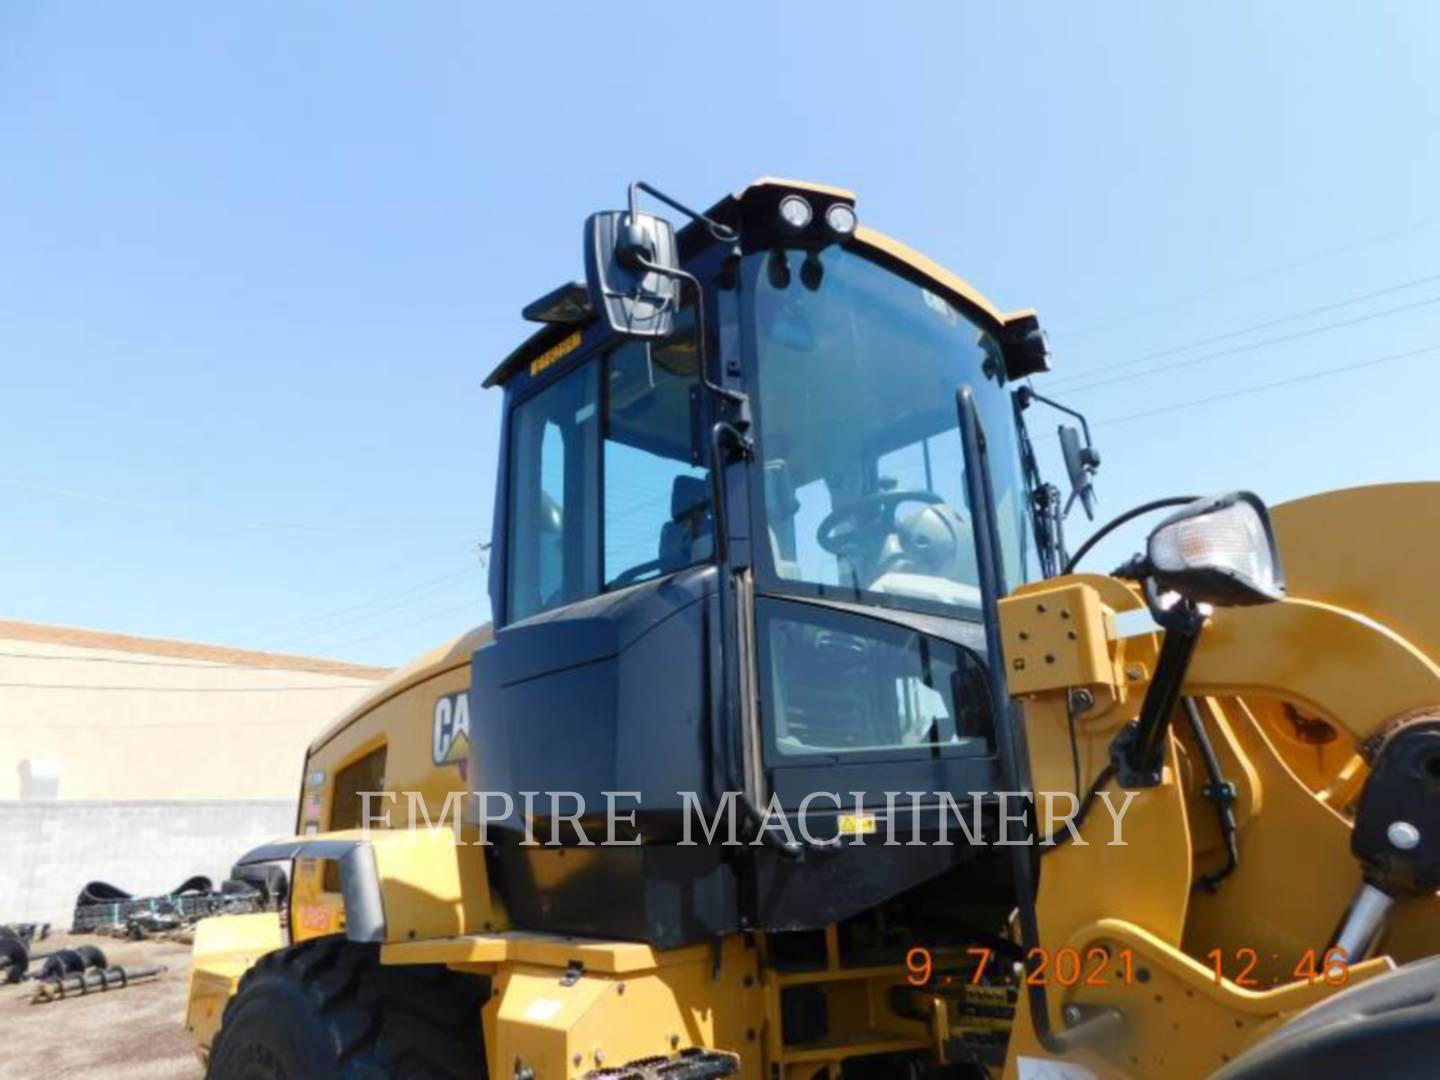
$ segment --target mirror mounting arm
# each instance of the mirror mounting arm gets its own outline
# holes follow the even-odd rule
[[[1074,428],[1062,424],[1058,431],[1061,448],[1070,477],[1072,492],[1058,516],[1063,520],[1078,499],[1089,518],[1093,520],[1095,499],[1092,478],[1100,466],[1100,455],[1095,448],[1086,416],[1080,412],[1038,393],[1028,384],[1017,388],[1015,395],[1017,414],[1022,413],[1035,401],[1040,401],[1054,409],[1078,420],[1083,434],[1083,447]]]
[[[732,242],[739,239],[739,234],[734,230],[697,211],[690,208],[644,181],[636,181],[630,183],[628,200],[630,219],[634,220],[637,214],[638,192],[642,191],[699,223],[704,224],[713,238],[722,242]]]
[[[1032,386],[1024,385],[1017,388],[1016,392],[1022,409],[1026,409],[1032,400],[1040,402],[1077,419],[1081,425],[1087,448],[1093,448],[1093,441],[1086,416],[1079,411],[1058,402],[1035,391]]]
[[[731,414],[727,421],[743,436],[751,428],[752,420],[748,394],[721,386],[711,379],[708,368],[708,342],[705,317],[705,301],[703,289],[698,278],[683,269],[659,265],[639,256],[637,262],[642,269],[674,278],[693,289],[695,298],[698,378],[703,388],[714,397],[724,401],[730,406]],[[750,440],[745,438],[748,453]]]

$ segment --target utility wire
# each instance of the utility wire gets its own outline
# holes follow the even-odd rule
[[[472,525],[437,526],[332,522],[307,522],[247,519],[230,516],[221,509],[194,503],[145,501],[37,483],[11,477],[0,477],[0,486],[23,491],[73,500],[149,512],[201,516],[216,516],[227,524],[250,528],[295,531],[364,533],[385,535],[398,533],[442,535],[454,535],[474,532]]]
[[[465,611],[477,612],[478,604],[473,600],[466,603],[434,612],[403,624],[388,627],[379,631],[339,643],[326,650],[324,655],[381,637],[427,623],[439,618]]]
[[[1378,319],[1440,303],[1440,294],[1417,302],[1385,309],[1287,334],[1272,337],[1248,344],[1108,377],[1078,386],[1066,387],[1066,395],[1083,393],[1116,383],[1149,376],[1196,365],[1211,360],[1233,356],[1373,321]]]
[[[1310,372],[1300,375],[1121,416],[1105,418],[1093,422],[1093,427],[1121,424],[1141,419],[1190,409],[1219,401],[1231,399],[1389,363],[1417,356],[1440,351],[1440,343],[1428,346],[1386,355],[1358,362]]]
[[[1440,273],[1418,278],[1382,289],[1355,295],[1336,301],[1222,333],[1147,353],[1128,360],[1046,380],[1047,386],[1053,390],[1078,382],[1084,383],[1096,376],[1112,371],[1127,369],[1154,360],[1240,337],[1256,332],[1410,289],[1420,285],[1440,280]]]
[[[430,579],[411,589],[331,612],[292,625],[297,629],[322,623],[328,624],[340,619],[350,622],[363,622],[388,614],[421,599],[428,598],[476,574],[476,570],[472,568]],[[308,640],[344,629],[343,625],[322,625],[297,634],[266,635],[265,640],[274,644],[288,646],[294,643]],[[255,640],[253,636],[244,640]]]
[[[1103,322],[1091,324],[1089,328],[1081,327],[1077,336],[1088,336],[1112,325],[1132,320],[1137,316],[1167,310],[1228,291],[1233,288],[1377,245],[1404,235],[1430,227],[1440,222],[1440,216],[1432,215],[1332,248],[1317,252],[1230,279],[1205,289],[1156,304],[1143,309],[1123,311]]]

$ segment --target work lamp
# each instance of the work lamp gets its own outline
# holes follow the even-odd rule
[[[858,223],[856,213],[852,207],[844,203],[834,203],[826,210],[825,221],[830,230],[843,240],[853,235],[856,230]]]
[[[1195,501],[1162,521],[1151,533],[1147,543],[1148,572],[1160,588],[1180,594],[1193,602],[1221,606],[1255,605],[1285,598],[1285,581],[1267,508],[1256,495],[1242,491]]]
[[[800,195],[791,194],[786,196],[780,201],[778,209],[782,227],[788,232],[799,233],[809,225],[813,217],[813,210],[809,202]]]

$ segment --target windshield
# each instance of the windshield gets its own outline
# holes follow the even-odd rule
[[[816,254],[795,250],[752,254],[745,259],[744,289],[753,300],[748,330],[757,383],[757,418],[769,544],[760,544],[759,560],[772,585],[845,598],[973,614],[979,607],[978,577],[955,402],[956,388],[966,382],[974,389],[988,443],[1007,588],[1028,578],[1028,499],[1022,482],[1013,411],[998,343],[942,296],[837,245]]]

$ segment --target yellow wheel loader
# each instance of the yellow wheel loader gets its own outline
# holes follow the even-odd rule
[[[212,1077],[478,1077],[496,1080],[1202,1077],[1407,1076],[1433,1073],[1440,1028],[1440,606],[1428,570],[1440,545],[1440,484],[1339,491],[1271,509],[1250,493],[1166,497],[1122,515],[1096,535],[1153,514],[1137,555],[1108,575],[1080,569],[1062,534],[1068,512],[1091,512],[1098,455],[1082,417],[1037,391],[1049,354],[1034,312],[1000,313],[966,282],[861,223],[850,192],[766,178],[700,212],[645,184],[585,224],[586,282],[561,286],[524,310],[541,327],[488,377],[506,395],[489,582],[494,621],[408,666],[314,741],[305,763],[295,835],[243,855],[234,875],[265,887],[276,910],[200,923],[186,1021]],[[1068,493],[1041,476],[1028,425],[1055,408]]]

